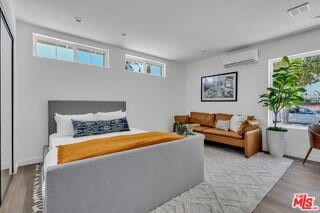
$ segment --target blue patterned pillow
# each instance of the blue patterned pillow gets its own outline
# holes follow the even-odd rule
[[[128,123],[126,118],[122,118],[118,119],[111,120],[91,121],[82,121],[72,120],[72,122],[74,133],[73,137],[78,137],[94,135],[103,134],[114,132],[126,131],[130,131]]]

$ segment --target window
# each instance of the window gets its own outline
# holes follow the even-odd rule
[[[99,66],[104,66],[104,62],[105,54],[93,51],[91,51],[83,49],[78,48],[77,55],[78,62],[89,64],[91,64]]]
[[[307,90],[302,95],[305,100],[301,105],[287,110],[282,110],[279,115],[278,121],[284,126],[288,127],[299,126],[305,126],[311,124],[318,124],[320,121],[320,50],[291,56],[288,57],[292,60],[297,59],[303,59],[302,73],[300,77],[299,75],[300,80],[299,84]],[[281,65],[281,58],[269,60],[269,85],[271,85],[272,80],[272,76],[273,70],[278,69]],[[274,119],[272,113],[269,112],[269,126],[273,123]]]
[[[71,61],[72,63],[73,59],[73,48],[69,47],[59,46],[57,46],[57,59],[60,60]]]
[[[108,67],[109,51],[102,49],[85,45],[67,41],[54,38],[42,35],[37,34],[33,34],[34,50],[34,55],[40,57],[64,61],[75,62],[81,63],[103,67]]]
[[[56,56],[55,50],[55,46],[49,43],[39,42],[38,41],[37,47],[37,51],[38,55],[44,57],[54,59]]]
[[[158,76],[165,77],[165,64],[163,63],[150,60],[134,56],[128,55],[126,55],[125,62],[125,70],[127,71],[141,73],[153,75]]]

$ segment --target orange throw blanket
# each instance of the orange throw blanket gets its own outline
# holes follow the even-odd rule
[[[57,146],[58,150],[58,164],[59,164],[90,158],[103,155],[119,152],[142,147],[163,143],[175,140],[183,139],[185,137],[177,135],[168,133],[158,132],[146,132],[148,133],[143,133],[111,137],[95,139],[77,143]]]

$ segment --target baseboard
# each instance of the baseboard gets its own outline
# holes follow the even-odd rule
[[[39,157],[32,158],[18,161],[15,165],[14,168],[14,174],[16,174],[18,170],[19,167],[24,166],[30,165],[42,162],[43,160],[43,156],[39,156]]]
[[[285,155],[298,158],[303,159],[305,158],[306,153],[301,153],[289,151],[287,151],[286,150]],[[309,160],[313,161],[320,162],[320,155],[316,156],[312,155],[312,152],[308,159]],[[262,152],[269,153],[267,150],[262,150]]]
[[[286,155],[299,158],[304,159],[306,154],[307,153],[300,153],[287,151],[285,154]],[[320,155],[319,157],[317,156],[312,156],[312,154],[311,154],[308,159],[308,160],[317,161],[315,162],[320,162]]]
[[[10,169],[11,164],[10,163],[6,163],[1,165],[1,170]]]

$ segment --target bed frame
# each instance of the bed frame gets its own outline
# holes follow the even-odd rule
[[[199,134],[180,140],[107,155],[49,167],[47,171],[45,183],[45,213],[59,213],[63,212],[74,213],[85,213],[89,212],[100,213],[121,213],[125,212],[130,213],[141,213],[148,212],[203,181],[204,175],[204,158],[203,148],[204,136]],[[55,132],[55,126],[52,122],[54,113],[57,112],[63,114],[73,114],[103,111],[105,112],[118,110],[126,108],[125,102],[102,101],[49,101],[49,134]]]

